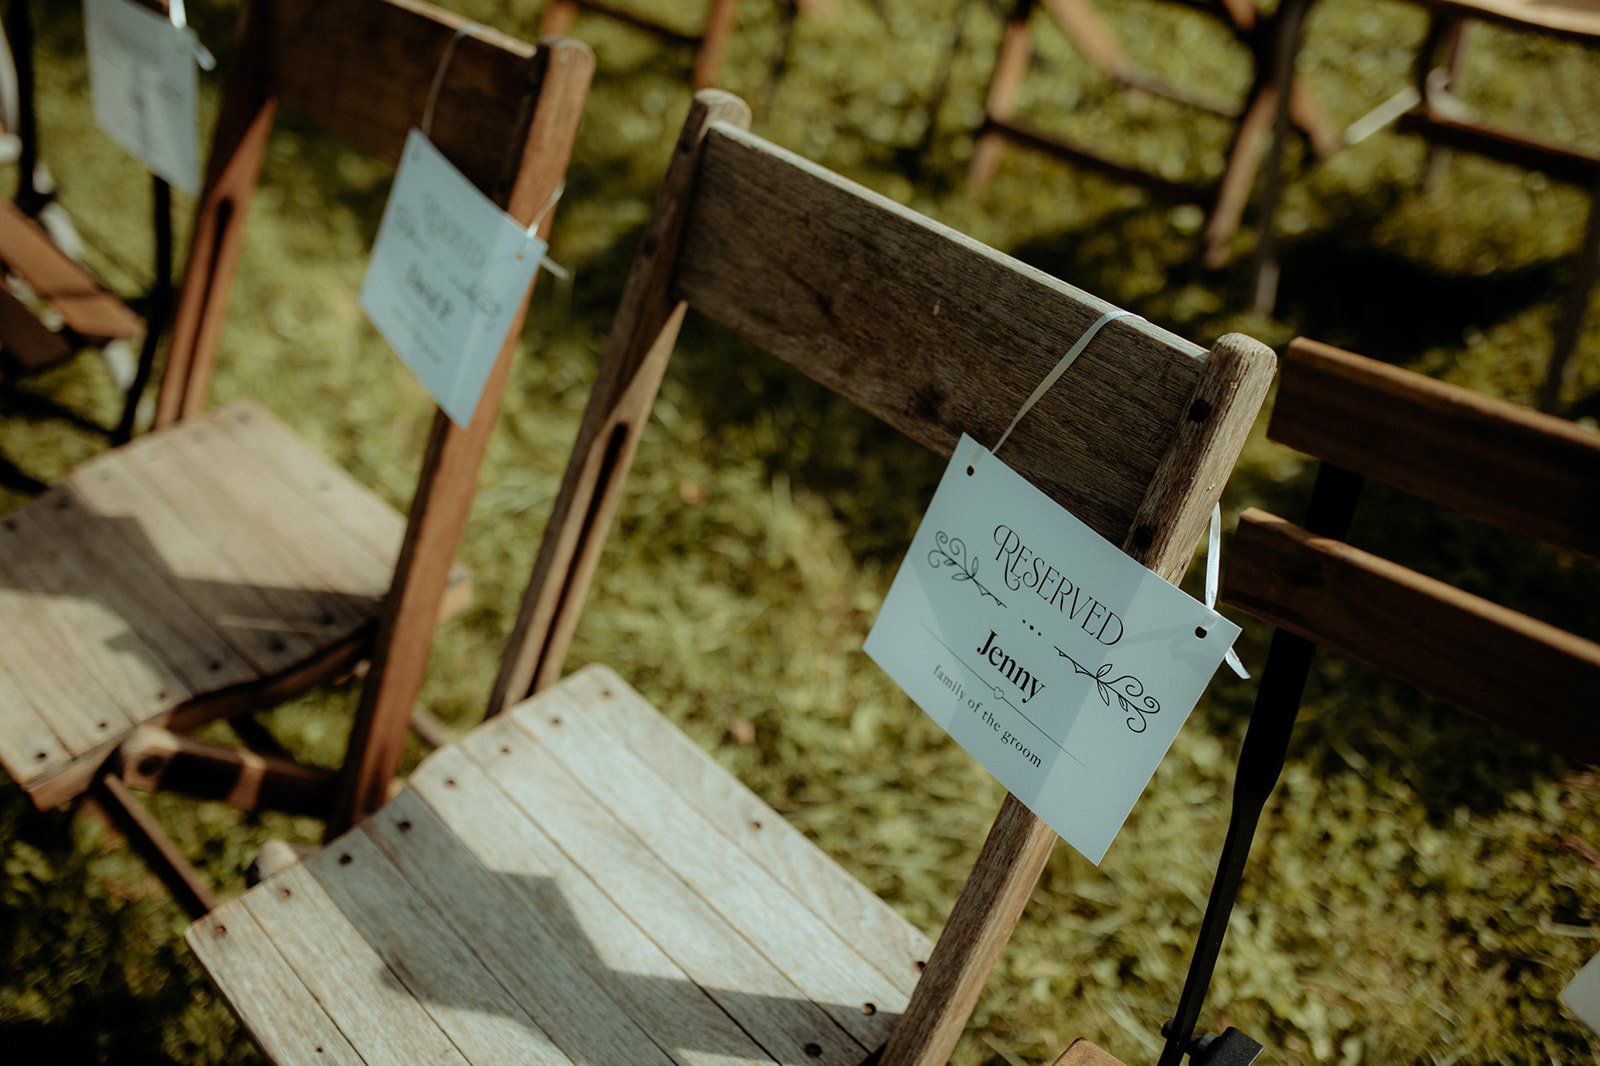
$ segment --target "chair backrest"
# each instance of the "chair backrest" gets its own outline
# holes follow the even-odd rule
[[[528,225],[564,180],[594,64],[592,53],[578,42],[552,38],[536,48],[415,0],[251,0],[242,11],[232,70],[219,114],[157,411],[157,429],[202,410],[244,237],[244,226],[279,102],[311,122],[381,160],[398,162],[408,131],[429,118],[429,138],[456,167],[519,222]],[[468,426],[460,427],[436,410],[394,579],[379,625],[332,830],[347,826],[355,794],[384,790],[394,774],[448,579],[522,323],[520,309]],[[541,235],[547,237],[554,211],[541,220]]]
[[[1222,597],[1245,611],[1461,707],[1585,760],[1600,760],[1600,645],[1344,543],[1336,527],[1310,532],[1277,516],[1252,509],[1242,516]],[[1560,420],[1302,338],[1289,346],[1269,436],[1334,466],[1509,531],[1600,559],[1600,435]],[[1349,501],[1314,501],[1317,507],[1348,513],[1360,482],[1347,479],[1341,492]]]
[[[940,455],[949,456],[962,431],[992,443],[1034,387],[1108,305],[746,133],[750,113],[738,99],[711,90],[697,95],[630,276],[494,694],[491,714],[557,679],[632,457],[688,306],[784,360]],[[1139,319],[1112,321],[1061,382],[1043,398],[1007,444],[1007,463],[1102,534],[1171,582],[1180,578],[1269,384],[1275,360],[1267,348],[1242,336],[1224,337],[1209,353]],[[976,871],[928,965],[885,1061],[913,1053],[933,1062],[953,1044],[1056,839],[1053,832],[1009,796]]]

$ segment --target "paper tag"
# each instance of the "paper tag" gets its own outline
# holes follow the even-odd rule
[[[1596,1031],[1600,1033],[1600,954],[1586,964],[1560,994],[1561,1001],[1582,1021]]]
[[[125,0],[84,0],[85,35],[96,124],[156,175],[189,195],[198,192],[197,78],[194,45],[189,32],[154,12]]]
[[[921,707],[1016,796],[1084,856],[1098,864],[1240,629],[1125,555],[968,437],[963,436],[866,641],[866,651]]]
[[[410,132],[379,228],[360,297],[360,305],[390,345],[430,391],[443,411],[460,426],[468,425],[491,370],[546,249],[545,242],[532,235],[483,194],[443,156],[418,129]]]

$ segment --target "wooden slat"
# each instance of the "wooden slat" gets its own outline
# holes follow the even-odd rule
[[[1402,115],[1397,124],[1400,130],[1417,134],[1436,145],[1468,152],[1511,165],[1542,172],[1550,177],[1589,190],[1600,177],[1600,156],[1561,144],[1478,122],[1432,111],[1424,106]]]
[[[1282,518],[1252,508],[1240,517],[1223,599],[1263,619],[1520,733],[1528,734],[1581,761],[1600,760],[1600,645],[1477,597],[1336,540],[1315,536]]]
[[[963,429],[991,447],[1032,390],[1064,353],[1067,344],[1112,306],[735,128],[719,125],[707,137],[676,279],[677,294],[703,313],[778,356],[941,455],[949,455]],[[1108,324],[1061,382],[1041,400],[1007,444],[1003,460],[1102,535],[1120,542],[1200,375],[1202,350],[1140,319]]]
[[[250,399],[228,404],[208,417],[248,452],[271,455],[271,461],[262,465],[339,525],[388,568],[392,568],[404,534],[405,517],[341,467],[321,455],[269,411]]]
[[[14,685],[62,743],[71,759],[96,750],[118,738],[130,725],[114,698],[91,673],[74,666],[74,643],[70,634],[60,630],[46,601],[29,589],[27,578],[18,568],[28,561],[0,557],[0,618],[5,620],[6,647],[4,668]]]
[[[129,631],[139,633],[153,653],[180,679],[188,695],[254,680],[257,672],[173,589],[169,573],[158,570],[115,529],[112,517],[97,513],[80,491],[81,475],[76,474],[52,491],[72,499],[73,506],[65,510],[36,502],[7,516],[37,536],[59,544],[79,559],[85,581],[94,580],[93,593],[121,618]]]
[[[152,435],[138,447],[128,449],[123,461],[180,514],[197,534],[220,547],[236,563],[238,575],[260,584],[285,621],[305,636],[312,648],[334,643],[367,624],[375,615],[388,578],[367,556],[335,533],[319,552],[312,528],[316,519],[296,506],[299,499],[271,481],[245,484],[223,450],[208,446],[215,435],[205,419],[196,419],[175,432]],[[347,583],[329,579],[340,563],[355,568]],[[326,562],[323,551],[336,558]]]
[[[60,334],[45,327],[27,306],[0,284],[0,355],[7,370],[18,375],[35,373],[57,364],[70,356],[75,349]]]
[[[859,953],[874,953],[874,945],[851,943],[810,910],[782,883],[751,863],[746,855],[669,787],[646,762],[619,748],[586,720],[586,704],[561,686],[511,712],[510,718],[556,758],[589,797],[588,802],[604,808],[646,845],[664,865],[705,900],[867,1050],[886,1040],[906,997]]]
[[[420,124],[439,60],[465,19],[422,3],[375,4],[351,0],[258,0],[250,6],[257,25],[252,45],[271,58],[268,90],[287,106],[349,143],[391,163],[397,163],[409,129]],[[456,44],[433,113],[433,137],[440,150],[485,193],[503,203],[510,190],[537,83],[535,51],[530,45],[478,25]]]
[[[446,749],[410,789],[363,826],[424,896],[441,908],[455,928],[575,1062],[708,1063],[719,1059],[681,1052],[675,1048],[752,1047],[735,1026],[537,830],[481,770],[456,749]]]
[[[420,896],[368,835],[356,831],[308,859],[261,890],[263,894],[279,896],[297,880],[316,882],[332,903],[388,965],[469,1062],[566,1066],[570,1063],[505,988],[483,965],[471,944],[463,942],[434,908]]]
[[[1600,557],[1600,524],[1595,501],[1600,498],[1600,435],[1562,419],[1500,401],[1320,343],[1298,338],[1286,354],[1270,432],[1274,440],[1424,499],[1554,545]]]
[[[104,291],[88,272],[59,249],[40,225],[10,202],[0,203],[0,259],[27,282],[37,295],[60,311],[67,328],[88,340],[101,341],[135,336],[143,330],[143,323],[117,298]]]
[[[53,768],[70,761],[72,754],[45,718],[40,715],[24,691],[21,682],[14,679],[4,663],[0,661],[0,764],[11,778],[26,791],[31,791],[30,786]]]
[[[596,803],[554,756],[505,718],[475,731],[460,748],[467,753],[578,868],[713,1001],[773,1056],[784,1062],[812,1059],[837,1066],[859,1062],[864,1049],[846,1036],[781,967],[758,951],[713,903],[687,884],[606,808]],[[610,926],[592,924],[587,916],[582,923],[594,951],[607,954]],[[675,1044],[694,1048],[680,1037]],[[661,992],[643,989],[653,999]]]
[[[206,743],[152,726],[140,726],[118,745],[116,777],[132,787],[148,791],[160,790],[180,793],[197,798],[220,801],[240,810],[271,810],[298,815],[319,816],[326,812],[332,800],[334,777],[330,771],[305,766],[282,757],[259,754],[250,750]]]
[[[244,1026],[271,1061],[282,1063],[325,1062],[333,1066],[366,1066],[362,1060],[245,908],[235,903],[189,927],[185,939]]]
[[[376,614],[378,603],[389,587],[394,557],[381,561],[301,495],[271,474],[272,463],[259,450],[240,446],[232,434],[220,430],[210,418],[195,420],[180,432],[164,436],[175,460],[180,463],[184,480],[192,482],[191,491],[213,496],[217,515],[239,531],[237,535],[264,539],[277,545],[296,562],[306,584],[332,594],[340,616],[357,625]]]
[[[115,707],[130,725],[136,725],[155,712],[183,701],[191,694],[186,684],[172,672],[124,617],[100,598],[97,587],[115,582],[114,576],[99,574],[71,551],[70,543],[47,533],[49,518],[72,514],[70,494],[57,489],[40,498],[34,506],[0,520],[0,574],[33,601],[32,619],[20,618],[20,623],[39,622],[48,624],[69,653],[62,667],[87,673],[101,687],[110,706]]]
[[[422,1004],[411,995],[400,977],[332,902],[302,864],[279,873],[271,881],[217,910],[216,919],[230,925],[235,911],[247,910],[368,1066],[408,1066],[420,1063],[465,1066],[466,1061]],[[234,990],[232,971],[212,971],[213,980],[237,1009],[244,1009],[243,997]],[[276,1023],[292,1026],[303,1008]],[[253,1028],[265,1027],[266,1020],[257,1015]]]
[[[1509,27],[1536,31],[1591,43],[1600,37],[1600,8],[1584,0],[1422,0],[1423,6],[1446,14],[1498,23]]]
[[[212,499],[189,491],[182,483],[184,467],[162,447],[160,434],[153,434],[116,450],[116,471],[136,501],[137,528],[123,527],[128,534],[148,536],[153,550],[175,574],[183,591],[266,673],[274,673],[313,654],[319,643],[333,644],[349,633],[351,618],[335,598],[309,587],[298,563],[278,545],[249,536],[231,537],[217,524]]]
[[[563,681],[561,688],[583,702],[582,713],[638,758],[649,763],[672,792],[686,800],[778,881],[788,888],[849,942],[862,945],[862,954],[909,997],[932,948],[931,940],[843,869],[676,728],[609,668],[589,665]]]
[[[1074,1041],[1052,1066],[1123,1066],[1122,1062],[1112,1055],[1087,1040],[1081,1038]]]

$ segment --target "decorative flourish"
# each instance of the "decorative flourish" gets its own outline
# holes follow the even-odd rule
[[[1095,683],[1097,691],[1104,704],[1110,707],[1113,697],[1122,711],[1128,714],[1125,724],[1133,733],[1143,733],[1147,729],[1149,717],[1158,713],[1161,709],[1159,701],[1147,694],[1143,682],[1132,675],[1122,675],[1108,679],[1114,668],[1108,661],[1092,671],[1056,645],[1057,653],[1072,664],[1075,674],[1088,677]]]
[[[953,538],[943,531],[938,531],[935,536],[936,547],[929,552],[928,559],[930,566],[937,569],[949,566],[953,571],[950,576],[955,582],[970,582],[979,592],[1002,608],[1007,605],[977,580],[978,561],[969,557],[963,541],[959,538]]]

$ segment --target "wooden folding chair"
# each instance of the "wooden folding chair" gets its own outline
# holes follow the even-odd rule
[[[271,878],[191,928],[188,938],[219,989],[273,1059],[294,1063],[327,1054],[418,1058],[451,1045],[464,1057],[553,1062],[944,1063],[1054,843],[1055,835],[1020,803],[1008,798],[940,943],[933,945],[705,755],[612,671],[598,665],[556,681],[626,475],[688,306],[791,364],[938,453],[949,455],[962,429],[992,441],[1035,384],[1107,305],[747,134],[748,110],[735,97],[708,91],[697,96],[633,268],[491,703],[496,716],[457,745],[433,753],[387,807],[385,777],[369,776],[350,814],[376,813],[317,855]],[[1247,337],[1227,336],[1207,353],[1137,319],[1112,322],[1010,440],[1008,463],[1169,581],[1181,576],[1272,375],[1273,354]],[[363,719],[371,738],[402,735],[404,715]]]
[[[991,78],[968,172],[968,183],[980,188],[992,178],[1007,143],[1028,148],[1102,176],[1139,187],[1157,198],[1210,205],[1199,258],[1204,266],[1215,269],[1225,261],[1228,242],[1239,227],[1264,156],[1287,137],[1289,128],[1275,129],[1280,84],[1292,85],[1283,110],[1319,157],[1338,149],[1342,140],[1304,84],[1289,78],[1305,2],[1286,6],[1276,16],[1262,17],[1251,0],[1173,0],[1177,4],[1215,17],[1229,29],[1250,52],[1254,65],[1252,83],[1241,106],[1191,93],[1134,64],[1089,0],[1013,0]],[[1215,185],[1175,179],[1146,171],[1090,147],[1047,133],[1016,116],[1016,100],[1031,60],[1031,24],[1041,3],[1049,17],[1066,33],[1087,62],[1104,72],[1118,87],[1158,96],[1236,123],[1223,174]]]
[[[100,781],[99,799],[128,812],[128,786],[175,789],[249,808],[269,806],[327,815],[334,800],[334,775],[299,766],[280,755],[203,744],[178,734],[222,715],[248,730],[248,715],[369,662],[361,704],[410,714],[438,617],[466,602],[466,580],[452,566],[522,320],[507,338],[469,427],[461,428],[436,411],[409,517],[404,518],[251,401],[203,411],[254,190],[278,104],[379,159],[397,162],[408,132],[432,105],[432,141],[464,174],[526,225],[564,178],[594,61],[586,46],[557,39],[535,48],[484,29],[466,35],[463,20],[413,0],[273,0],[248,4],[242,13],[237,58],[223,101],[158,405],[156,431],[84,464],[38,500],[0,519],[0,764],[41,809],[69,801]],[[161,866],[187,903],[203,908],[208,895],[187,870]]]
[[[1303,527],[1255,508],[1241,516],[1222,599],[1277,627],[1273,635],[1237,770],[1231,820],[1189,974],[1160,1064],[1176,1066],[1188,1052],[1263,807],[1278,780],[1316,646],[1325,647],[1506,728],[1535,738],[1581,761],[1600,761],[1600,644],[1446,584],[1344,542],[1366,478],[1502,529],[1594,559],[1600,558],[1600,519],[1593,503],[1600,490],[1600,436],[1565,422],[1302,338],[1288,348],[1270,429],[1271,438],[1322,460]]]
[[[695,89],[710,88],[717,84],[723,60],[736,23],[739,0],[710,0],[703,30],[699,34],[679,29],[605,0],[551,0],[542,19],[540,30],[543,35],[567,34],[580,11],[601,15],[647,33],[668,43],[695,49],[692,83]]]
[[[56,212],[54,225],[72,226],[56,200],[53,184],[42,164],[36,111],[31,0],[9,0],[4,22],[6,54],[15,76],[4,80],[15,87],[15,96],[5,101],[5,123],[18,140],[18,186],[11,202],[0,203],[0,385],[58,366],[85,350],[129,343],[142,334],[139,357],[126,382],[121,414],[115,426],[103,427],[115,444],[132,437],[141,397],[149,381],[162,329],[173,310],[171,189],[165,180],[152,176],[151,223],[154,269],[148,291],[124,301],[79,262],[73,230],[64,244],[52,234],[47,213]],[[139,0],[144,5],[165,16],[166,0]],[[32,299],[21,299],[13,286]]]

